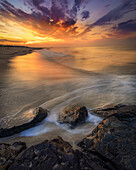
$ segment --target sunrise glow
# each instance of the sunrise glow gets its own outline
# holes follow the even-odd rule
[[[0,42],[3,44],[18,44],[23,45],[25,44],[35,46],[43,46],[60,45],[69,44],[86,45],[90,45],[99,41],[118,42],[126,41],[130,41],[136,38],[136,1],[132,0],[107,0],[103,1],[99,0],[94,1],[82,0],[75,0],[65,1],[61,0],[57,1],[53,0],[26,0],[28,1],[22,0],[17,1],[7,0],[0,0]]]

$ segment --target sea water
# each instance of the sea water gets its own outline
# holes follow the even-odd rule
[[[40,136],[49,138],[48,136],[54,137],[58,135],[61,136],[68,141],[73,142],[80,140],[92,130],[102,119],[98,116],[91,114],[90,109],[96,108],[111,104],[116,104],[120,103],[125,104],[135,104],[136,94],[136,50],[131,47],[113,47],[108,46],[104,47],[63,47],[39,50],[29,54],[12,58],[8,64],[9,68],[0,73],[1,77],[0,82],[0,127],[10,127],[30,121],[34,116],[33,111],[36,107],[41,106],[48,109],[50,112],[48,117],[37,126],[27,130],[14,137],[16,139],[20,138],[24,140],[28,138],[35,140]],[[59,114],[67,107],[74,107],[77,106],[86,106],[89,112],[89,116],[84,124],[79,126],[74,129],[70,129],[69,126],[65,124],[61,125],[57,122]]]

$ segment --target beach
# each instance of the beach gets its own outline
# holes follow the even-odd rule
[[[0,0],[0,170],[136,170],[136,16],[136,0],[74,0]]]
[[[35,48],[24,46],[20,46],[0,45],[0,69],[6,68],[7,64],[11,58],[12,58],[19,55],[24,55],[30,53],[31,53],[35,50],[42,49],[40,48]]]
[[[25,47],[1,47],[1,60],[0,87],[0,108],[1,106],[0,123],[1,128],[0,133],[0,142],[5,143],[12,144],[20,141],[26,144],[17,144],[28,148],[35,145],[40,144],[46,140],[51,141],[55,139],[58,135],[63,140],[72,146],[73,149],[80,149],[78,144],[86,138],[94,130],[101,126],[101,122],[105,122],[105,118],[110,122],[109,117],[102,114],[104,110],[99,112],[100,109],[107,106],[107,111],[110,115],[110,110],[113,110],[112,114],[114,115],[114,109],[120,115],[126,108],[128,105],[128,112],[135,112],[135,106],[136,92],[136,88],[135,84],[136,80],[135,73],[135,48],[115,47],[90,47],[49,48],[40,49]],[[65,121],[59,116],[68,110],[68,114],[73,109],[79,108],[84,106],[87,110],[87,116],[78,122],[76,126],[71,128],[69,125],[71,119],[69,118]],[[121,118],[120,123],[116,120],[117,126],[124,126],[123,122],[124,118]],[[132,119],[128,116],[125,120],[129,122],[135,120],[135,113]],[[34,111],[39,107],[45,109],[42,116],[40,111]],[[102,127],[104,135],[108,132]],[[83,114],[73,111],[72,112],[78,115]],[[57,138],[59,144],[64,142]],[[114,163],[110,162],[115,169]],[[57,145],[53,141],[53,145]],[[80,145],[82,149],[84,147]]]

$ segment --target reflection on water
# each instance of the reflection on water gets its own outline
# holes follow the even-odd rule
[[[75,78],[75,76],[82,76],[81,73],[91,73],[90,71],[94,72],[107,73],[107,72],[114,73],[122,73],[123,71],[128,74],[132,72],[136,71],[136,66],[135,68],[136,60],[136,51],[134,50],[129,51],[121,50],[113,48],[105,47],[78,47],[76,48],[53,48],[52,51],[48,50],[43,50],[35,52],[34,53],[22,56],[18,56],[12,59],[10,64],[11,68],[10,73],[9,72],[10,76],[9,78],[14,77],[16,81],[17,80],[21,80],[25,81],[32,80],[36,81],[37,80],[46,80],[44,79],[51,81],[60,81],[68,79]]]
[[[9,64],[9,70],[5,72],[3,69],[3,74],[0,85],[0,109],[1,107],[0,122],[2,127],[6,127],[16,125],[30,120],[33,116],[33,109],[40,105],[49,109],[50,111],[50,117],[38,127],[29,130],[29,131],[22,133],[23,136],[35,136],[41,133],[38,132],[48,133],[48,137],[50,134],[61,135],[65,138],[76,140],[82,137],[94,127],[95,123],[95,118],[93,122],[87,123],[71,132],[67,127],[61,127],[56,123],[59,113],[67,106],[71,106],[84,105],[89,108],[100,107],[104,105],[121,103],[128,104],[135,104],[136,94],[136,54],[134,49],[109,47],[78,47],[76,48],[53,48],[50,50],[41,50],[27,55],[14,57]]]
[[[106,71],[111,71],[109,72],[115,71],[114,68],[125,66],[125,67],[127,70],[126,66],[129,66],[135,68],[135,65],[132,64],[136,64],[136,50],[122,47],[118,48],[112,47],[79,47],[75,48],[57,48],[52,50],[54,51],[61,54],[62,53],[65,55],[56,56],[54,55],[53,59],[57,57],[59,57],[59,62],[71,66],[69,67],[74,67],[79,68],[84,70],[97,71],[95,72],[101,71],[99,72]],[[130,71],[132,71],[132,68],[129,68]],[[119,71],[120,72],[122,72],[121,68]]]
[[[49,80],[56,80],[56,81],[65,79],[73,77],[72,71],[69,69],[61,65],[59,65],[48,60],[43,57],[42,54],[38,53],[39,52],[34,52],[34,53],[23,56],[19,56],[14,58],[11,60],[12,62],[10,65],[12,68],[11,76],[24,81],[31,80],[35,80],[33,81],[40,80],[38,81],[46,79]],[[45,52],[46,54],[46,49]]]

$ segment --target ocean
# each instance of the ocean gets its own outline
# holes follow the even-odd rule
[[[8,69],[4,70],[0,73],[0,126],[6,128],[21,124],[30,121],[33,117],[33,111],[36,107],[41,106],[48,109],[50,113],[48,117],[36,127],[27,130],[19,134],[13,136],[9,138],[8,141],[16,139],[17,140],[23,140],[29,143],[37,143],[41,140],[55,137],[56,136],[61,136],[73,145],[84,137],[102,120],[100,117],[89,114],[89,116],[85,123],[75,129],[71,129],[66,125],[61,125],[57,122],[58,116],[66,107],[86,106],[89,112],[93,109],[105,106],[111,104],[136,104],[136,52],[135,48],[118,46],[119,47],[111,46],[106,46],[102,47],[61,47],[38,50],[30,54],[13,57],[8,64]],[[7,139],[2,139],[6,141]]]

